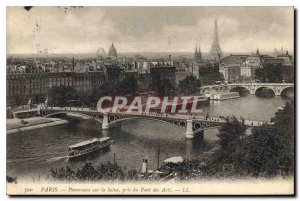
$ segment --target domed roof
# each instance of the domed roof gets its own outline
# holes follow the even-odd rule
[[[112,45],[109,50],[108,56],[113,57],[117,57],[117,52],[115,48],[113,42]]]
[[[101,47],[97,49],[96,53],[97,57],[104,57],[105,55],[105,50]]]

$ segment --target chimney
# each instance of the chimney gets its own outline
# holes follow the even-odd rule
[[[142,168],[142,173],[146,173],[147,171],[147,159],[143,159]]]
[[[173,66],[172,58],[170,54],[169,56],[169,65],[172,66]]]

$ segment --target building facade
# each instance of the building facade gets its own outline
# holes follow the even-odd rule
[[[288,82],[294,82],[294,72],[295,72],[293,59],[292,55],[289,54],[287,50],[286,53],[287,54],[279,55],[278,58],[281,59],[282,59],[282,69],[283,77],[283,81]]]
[[[41,73],[8,73],[6,77],[7,81],[7,105],[10,106],[26,104],[30,98],[34,103],[39,103],[44,102],[50,89],[56,86],[68,86],[72,87],[77,91],[90,91],[96,87],[104,83],[105,79],[105,75],[101,72],[86,72],[82,73],[74,72],[45,72]]]
[[[150,65],[150,79],[152,84],[155,80],[169,80],[172,86],[176,86],[176,68],[175,66],[163,61],[160,61],[155,64]]]
[[[229,82],[237,82],[240,80],[241,68],[242,63],[246,60],[247,56],[248,55],[231,55],[225,57],[220,61],[219,72],[222,74],[224,81]]]
[[[258,49],[255,55],[249,55],[246,60],[241,66],[241,78],[245,81],[249,81],[253,79],[254,79],[254,77],[256,69],[260,69],[263,68],[262,57],[264,57],[260,55]]]

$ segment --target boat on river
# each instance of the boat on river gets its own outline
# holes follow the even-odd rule
[[[224,100],[236,98],[240,98],[240,96],[238,92],[220,92],[218,93],[214,93],[206,94],[206,97],[210,98],[210,100]]]
[[[113,142],[113,140],[109,137],[105,137],[101,138],[96,138],[84,141],[73,145],[69,146],[68,150],[68,154],[67,158],[70,159],[93,153],[94,152],[110,147],[110,146]]]

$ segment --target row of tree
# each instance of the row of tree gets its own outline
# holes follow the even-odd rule
[[[59,168],[60,169],[53,169],[53,167],[50,171],[51,176],[54,180],[65,181],[102,181],[123,180],[136,180],[138,177],[137,173],[139,173],[135,170],[131,170],[127,171],[120,166],[116,163],[106,162],[108,163],[102,163],[98,166],[96,167],[91,163],[86,163],[80,168],[75,171],[68,166]]]
[[[52,87],[48,93],[49,105],[53,105],[61,107],[73,106],[86,107],[91,107],[95,105],[101,96],[108,95],[134,95],[137,90],[137,83],[136,79],[132,76],[126,76],[123,81],[117,82],[106,82],[90,91],[76,91],[73,87],[69,86],[60,86]]]
[[[240,176],[259,176],[270,177],[280,175],[282,176],[293,175],[294,171],[294,102],[288,102],[283,110],[281,110],[276,113],[274,125],[269,125],[265,124],[259,127],[252,129],[252,135],[246,136],[246,127],[243,121],[239,122],[235,117],[227,118],[227,122],[220,130],[218,135],[220,148],[208,162],[208,170],[212,173],[222,173],[219,175]]]
[[[280,64],[267,64],[266,66],[265,64],[263,68],[256,69],[254,75],[255,79],[259,80],[264,83],[267,82],[274,83],[278,83],[282,82],[283,74],[283,66]]]
[[[108,95],[119,95],[134,96],[138,90],[137,79],[133,76],[129,75],[119,82],[106,82],[90,91],[76,91],[73,87],[69,86],[60,86],[52,87],[48,93],[49,101],[49,105],[53,105],[62,107],[73,106],[77,106],[92,107],[98,100],[101,96]],[[176,92],[186,95],[190,95],[197,94],[201,85],[201,81],[193,76],[188,76],[180,82]],[[172,85],[170,80],[166,79],[154,78],[151,84],[151,88],[159,94],[164,95],[170,95],[175,93],[175,86]]]

